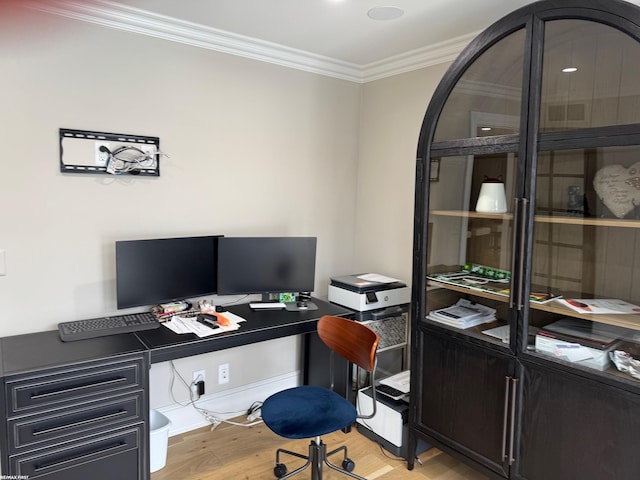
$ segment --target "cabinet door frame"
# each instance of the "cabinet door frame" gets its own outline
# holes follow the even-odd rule
[[[640,383],[617,375],[606,376],[597,371],[589,372],[583,367],[573,367],[569,364],[543,358],[528,349],[529,320],[534,319],[529,300],[531,291],[533,242],[531,234],[534,227],[537,172],[539,151],[603,147],[618,145],[640,145],[640,124],[625,124],[556,131],[540,131],[542,94],[542,64],[545,22],[552,20],[575,19],[594,21],[617,28],[640,43],[640,11],[637,6],[613,0],[549,0],[535,3],[517,10],[488,28],[469,45],[447,71],[434,93],[423,121],[418,142],[415,190],[412,311],[413,338],[412,345],[412,401],[411,416],[412,444],[419,436],[493,477],[486,467],[478,462],[474,452],[461,451],[452,439],[440,437],[427,429],[422,419],[425,398],[436,393],[425,391],[423,382],[425,351],[424,336],[447,338],[461,348],[481,349],[497,356],[506,354],[496,346],[467,337],[462,333],[425,323],[428,295],[426,282],[429,250],[430,174],[431,160],[449,156],[475,155],[489,151],[514,151],[518,153],[517,182],[514,195],[517,205],[517,233],[514,237],[514,262],[510,273],[520,281],[512,286],[513,313],[511,317],[511,347],[518,379],[525,368],[542,369],[550,375],[565,376],[628,396],[640,395]],[[489,138],[454,138],[450,140],[435,141],[436,129],[447,100],[467,69],[485,52],[512,33],[521,28],[527,30],[520,107],[520,134]],[[521,381],[516,393],[515,449],[519,452],[529,445],[517,442],[522,436],[522,422],[524,418],[523,386]],[[518,478],[521,459],[517,454],[514,466],[503,475]],[[580,449],[580,445],[560,445],[564,448]],[[436,360],[434,368],[443,365]]]
[[[585,453],[584,448],[557,448],[558,455],[555,459],[547,452],[537,453],[551,464],[554,474],[557,469],[553,464],[562,465],[569,462],[567,455],[572,455],[571,463],[578,466],[585,462],[589,463],[592,458],[609,458],[610,464],[602,471],[595,472],[600,467],[601,461],[594,461],[587,465],[585,472],[579,473],[572,469],[571,473],[582,478],[604,479],[633,478],[624,476],[618,476],[620,472],[612,470],[622,466],[626,458],[639,464],[634,449],[640,441],[640,420],[636,421],[635,427],[626,420],[629,416],[634,418],[635,407],[625,412],[620,408],[615,407],[611,400],[615,399],[622,405],[634,404],[640,409],[640,398],[637,394],[613,385],[603,385],[601,381],[592,379],[574,370],[563,370],[536,363],[523,360],[524,368],[522,387],[522,414],[529,401],[529,394],[534,405],[521,419],[521,441],[518,447],[518,462],[514,471],[514,478],[527,479],[521,471],[526,463],[526,454],[535,453],[541,446],[534,429],[530,434],[535,439],[527,438],[527,427],[538,418],[538,422],[543,423],[550,418],[560,422],[560,418],[568,420],[553,431],[544,430],[550,435],[563,436],[557,440],[561,445],[573,434],[572,425],[577,426],[574,440],[579,440],[586,436],[592,439],[585,447],[592,449],[591,453]],[[583,389],[597,392],[599,396],[598,403],[592,412],[593,397],[575,394],[580,401],[579,405],[565,397],[554,388],[558,395],[542,396],[537,392],[530,392],[533,383],[547,381],[546,390],[554,383],[571,390]],[[632,439],[611,438],[607,435],[600,437],[597,432],[602,433],[603,428],[618,435],[625,429],[634,433]],[[608,415],[604,418],[596,419],[600,407],[621,412],[618,418],[613,419]],[[559,402],[564,400],[571,405],[560,405],[563,411],[549,411]],[[544,464],[535,456],[530,461],[538,466]],[[630,468],[637,474],[636,468],[626,465],[627,473]],[[618,459],[610,459],[611,451]],[[574,415],[567,419],[567,411]],[[549,438],[547,442],[554,442],[555,438]],[[626,446],[628,450],[626,454],[622,451]],[[535,376],[532,381],[529,376]]]
[[[515,454],[518,450],[517,440],[519,432],[518,419],[520,387],[518,379],[521,373],[521,368],[515,357],[480,344],[472,344],[464,339],[454,339],[447,335],[435,331],[428,326],[419,328],[416,337],[419,350],[426,354],[432,353],[425,343],[432,340],[450,348],[447,352],[453,355],[460,352],[469,357],[491,359],[497,363],[493,367],[505,366],[505,381],[494,379],[502,387],[500,392],[490,392],[495,398],[490,404],[496,408],[492,417],[499,417],[499,425],[495,425],[495,434],[501,438],[488,439],[486,445],[502,441],[502,452],[497,452],[502,458],[491,458],[475,451],[473,445],[464,445],[449,435],[433,426],[423,422],[425,408],[430,408],[422,402],[413,402],[415,421],[415,427],[428,442],[450,453],[461,454],[475,467],[492,476],[508,477],[512,465],[515,461],[510,461],[509,454]],[[481,370],[474,370],[476,363],[465,365],[462,377],[459,368],[454,368],[456,383],[447,382],[449,389],[448,396],[458,392],[456,400],[462,416],[453,421],[466,423],[464,418],[469,410],[469,403],[478,400],[476,396],[466,395],[465,388],[476,380],[483,385],[492,375],[493,371],[484,370],[484,378]],[[418,383],[416,391],[422,391],[428,387],[424,384],[427,362],[422,358],[414,358],[413,363]],[[477,415],[481,424],[492,416],[489,411],[483,410],[484,415]],[[478,441],[478,437],[472,433],[467,436],[467,442]],[[461,357],[451,360],[457,364],[464,365],[465,358]],[[473,376],[465,380],[463,376],[468,372]],[[433,381],[443,384],[442,377]],[[481,430],[489,436],[488,429]],[[484,407],[478,403],[477,408]],[[451,406],[455,411],[457,406]]]

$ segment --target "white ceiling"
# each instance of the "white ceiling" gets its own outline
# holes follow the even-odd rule
[[[296,0],[117,0],[121,4],[234,33],[267,41],[361,66],[386,59],[390,57],[474,32],[478,32],[506,14],[522,6],[534,2],[531,0]],[[390,5],[400,8],[405,12],[401,18],[386,21],[372,20],[367,15],[367,11],[373,7]]]
[[[35,0],[43,10],[81,20],[192,45],[244,56],[358,82],[363,82],[454,59],[473,37],[505,15],[536,0],[261,0]],[[373,20],[366,15],[369,9],[380,6],[393,6],[404,10],[404,15],[394,20]],[[631,0],[638,5],[640,0]]]

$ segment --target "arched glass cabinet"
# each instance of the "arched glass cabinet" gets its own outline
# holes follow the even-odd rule
[[[451,66],[435,92],[424,119],[418,146],[415,210],[412,315],[412,393],[410,427],[410,450],[419,438],[462,458],[492,477],[546,480],[558,478],[603,479],[640,478],[640,281],[640,8],[620,0],[540,1],[507,15],[476,38]]]

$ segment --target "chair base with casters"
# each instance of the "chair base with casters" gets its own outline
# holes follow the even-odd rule
[[[327,447],[319,436],[309,444],[309,452],[308,456],[295,452],[284,449],[278,449],[276,452],[276,464],[274,468],[274,475],[281,480],[289,478],[311,467],[312,476],[312,480],[322,480],[323,465],[342,473],[350,477],[362,480],[367,480],[355,474],[351,473],[355,467],[355,463],[347,456],[347,446],[342,446],[332,451],[327,453],[326,449]],[[305,459],[306,463],[288,474],[286,464],[280,462],[280,454],[285,454],[300,458]],[[343,451],[343,460],[340,467],[328,461],[328,457]]]
[[[316,386],[299,386],[276,393],[265,400],[261,408],[262,419],[267,427],[280,436],[291,439],[312,439],[308,448],[308,456],[280,448],[276,452],[276,462],[274,473],[277,478],[285,480],[311,467],[311,480],[321,480],[324,466],[355,479],[367,480],[351,472],[356,465],[347,455],[347,448],[343,446],[328,452],[326,445],[321,439],[322,435],[338,431],[354,424],[357,418],[371,418],[375,413],[375,396],[373,407],[373,413],[367,416],[359,415],[354,404],[330,389]],[[371,374],[374,386],[375,355],[379,339],[376,333],[361,323],[339,317],[325,317],[321,318],[318,324],[318,333],[323,341],[330,349]],[[282,453],[306,460],[305,464],[288,473],[286,465],[280,459]],[[328,457],[341,452],[344,454],[341,467],[329,462]],[[375,395],[375,387],[371,390]]]

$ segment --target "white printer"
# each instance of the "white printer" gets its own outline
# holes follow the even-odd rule
[[[378,274],[364,273],[331,278],[327,296],[329,301],[360,312],[379,309],[410,303],[411,297],[410,287],[398,280]]]

